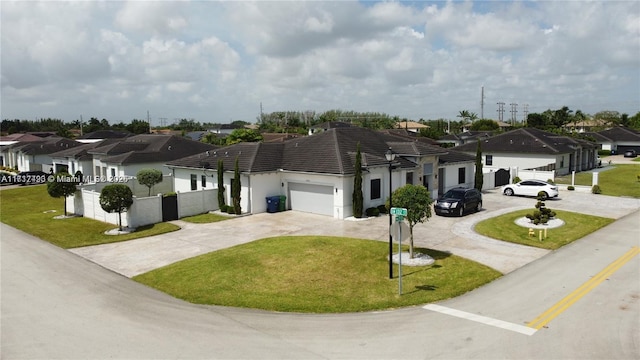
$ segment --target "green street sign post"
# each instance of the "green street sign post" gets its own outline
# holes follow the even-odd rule
[[[405,208],[400,208],[392,207],[390,210],[391,215],[394,215],[407,216],[407,209]]]
[[[407,225],[402,222],[407,215],[407,208],[398,208],[392,207],[389,214],[397,216],[395,217],[396,222],[390,230],[393,232],[393,230],[397,231],[398,247],[398,258],[399,262],[398,271],[398,277],[399,295],[402,295],[402,242],[403,238],[402,231],[402,225]]]

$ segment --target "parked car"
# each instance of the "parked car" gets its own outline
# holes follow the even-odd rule
[[[623,156],[626,158],[633,158],[637,157],[637,154],[635,150],[628,150],[624,152]]]
[[[545,181],[539,180],[524,180],[514,184],[509,184],[502,187],[502,194],[509,196],[515,195],[526,196],[532,196],[537,197],[540,192],[544,193],[544,198],[553,198],[559,196],[558,188],[555,184],[551,184]]]
[[[482,208],[482,193],[478,190],[474,188],[469,188],[459,187],[448,190],[445,194],[438,198],[434,206],[434,209],[437,215],[452,215],[463,216],[465,212],[472,211],[480,211]]]
[[[40,184],[45,183],[47,180],[48,174],[42,171],[27,171],[18,173],[15,177],[15,181],[14,183],[23,185]]]

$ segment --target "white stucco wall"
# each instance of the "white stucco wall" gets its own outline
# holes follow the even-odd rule
[[[442,166],[443,172],[441,176],[444,176],[443,183],[443,194],[447,191],[452,188],[459,187],[474,187],[475,163],[456,163]],[[459,169],[464,167],[465,171],[465,178],[463,183],[459,182]],[[437,193],[434,198],[433,194],[432,197],[434,199],[438,197]]]

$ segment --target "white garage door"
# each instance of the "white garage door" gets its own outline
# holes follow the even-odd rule
[[[289,197],[292,210],[332,216],[333,214],[333,186],[327,186],[317,185],[302,183],[289,183]]]

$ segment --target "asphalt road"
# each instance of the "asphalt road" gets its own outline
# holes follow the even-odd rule
[[[638,226],[640,212],[635,211],[603,229],[514,271],[488,285],[460,297],[437,304],[445,312],[459,311],[454,316],[420,306],[390,311],[334,315],[288,314],[189,304],[144,286],[75,255],[5,225],[0,224],[1,268],[1,359],[388,359],[551,359],[636,359],[640,357],[640,257],[636,254],[640,241]],[[538,330],[526,325],[557,305],[558,311]]]

